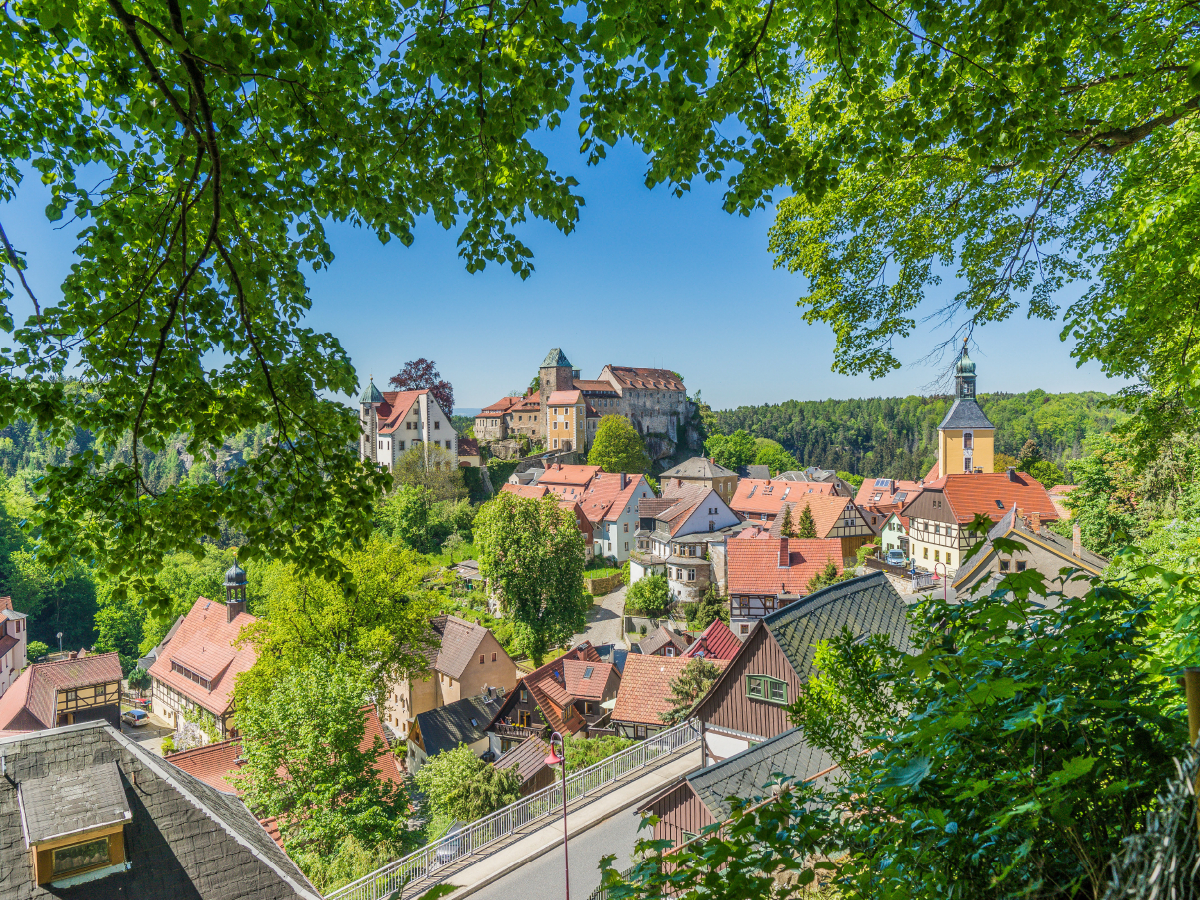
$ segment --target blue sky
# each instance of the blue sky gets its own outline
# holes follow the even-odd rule
[[[396,240],[383,247],[369,232],[338,224],[330,232],[337,258],[330,269],[310,277],[313,306],[307,325],[339,337],[364,381],[370,373],[381,385],[410,358],[430,357],[454,386],[458,408],[478,408],[529,382],[550,347],[561,347],[586,377],[595,377],[605,363],[669,368],[683,374],[690,392],[698,389],[715,408],[788,400],[918,394],[939,376],[937,370],[918,364],[928,348],[948,335],[919,323],[917,335],[897,344],[903,368],[878,381],[831,373],[833,334],[824,325],[807,326],[794,302],[806,287],[803,278],[773,269],[766,236],[774,214],[766,210],[746,218],[721,212],[719,186],[701,185],[680,200],[661,187],[650,192],[643,184],[644,157],[627,145],[619,146],[598,168],[586,169],[575,152],[573,130],[565,127],[542,142],[562,174],[575,174],[587,201],[578,227],[569,237],[540,222],[529,223],[520,234],[535,253],[536,272],[525,282],[501,265],[469,275],[457,255],[454,231],[446,232],[430,219],[420,221],[409,249]],[[1115,390],[1122,384],[1107,380],[1094,363],[1077,369],[1054,324],[1027,320],[1022,315],[976,332],[980,390]],[[44,219],[45,196],[36,178],[27,178],[17,202],[1,212],[13,242],[29,252],[31,280],[44,299],[51,299],[70,261],[71,231],[55,232]],[[931,312],[956,289],[949,278],[925,302]]]

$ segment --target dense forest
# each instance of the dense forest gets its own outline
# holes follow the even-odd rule
[[[862,476],[916,479],[925,474],[936,460],[937,428],[952,403],[952,397],[911,397],[813,401],[796,401],[716,411],[709,419],[709,429],[729,435],[741,428],[756,437],[776,440],[803,465],[848,471]],[[996,428],[996,452],[1016,457],[1028,439],[1036,442],[1044,458],[1054,462],[1069,475],[1082,454],[1086,437],[1107,432],[1124,416],[1111,396],[1098,392],[1052,394],[1037,390],[1019,394],[980,394],[979,403]]]

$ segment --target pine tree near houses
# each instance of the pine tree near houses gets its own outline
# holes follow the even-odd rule
[[[797,537],[796,528],[792,518],[790,505],[785,505],[783,517],[781,525],[781,536],[790,538]]]
[[[800,514],[798,524],[796,528],[796,536],[800,538],[818,538],[815,523],[811,510],[810,504],[806,503],[805,507]]]

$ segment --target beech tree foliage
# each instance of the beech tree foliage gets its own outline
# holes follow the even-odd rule
[[[642,437],[628,419],[617,415],[606,415],[601,418],[588,455],[588,464],[601,466],[604,472],[637,474],[645,472],[651,467]]]

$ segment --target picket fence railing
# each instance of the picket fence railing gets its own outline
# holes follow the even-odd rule
[[[554,784],[478,820],[464,825],[422,848],[328,894],[326,900],[382,900],[397,891],[401,897],[406,887],[424,881],[449,865],[467,858],[543,818],[560,814],[563,803],[561,780]],[[621,779],[630,773],[701,740],[700,724],[694,720],[687,720],[585,769],[568,776],[566,784],[568,810],[571,803]]]

